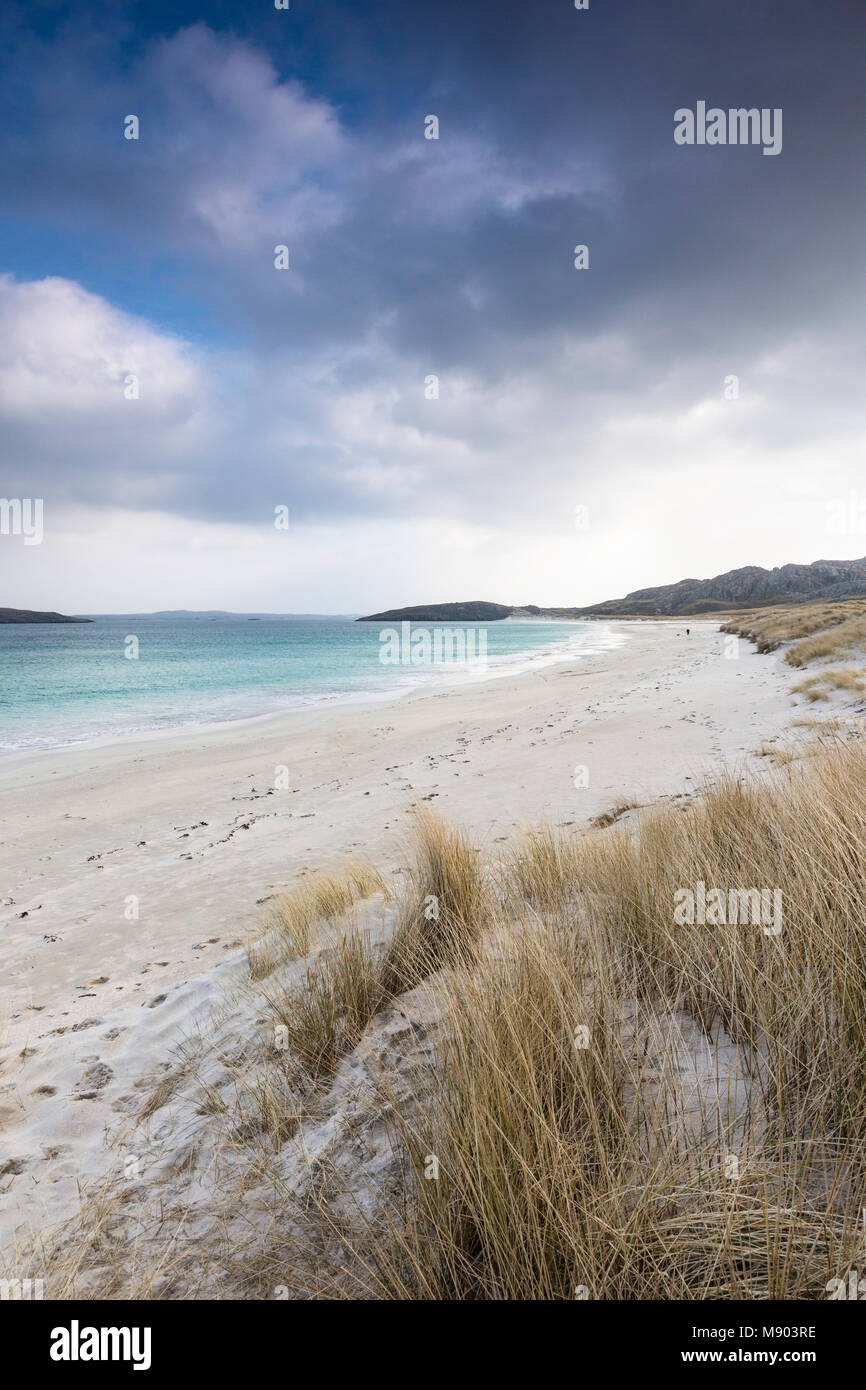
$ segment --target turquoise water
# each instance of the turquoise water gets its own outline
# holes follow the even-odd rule
[[[0,750],[56,746],[89,738],[244,717],[320,703],[351,702],[380,699],[428,684],[483,679],[528,665],[599,649],[617,641],[599,624],[507,621],[485,625],[472,633],[479,651],[486,633],[486,664],[449,660],[447,648],[423,664],[383,665],[379,624],[356,623],[344,617],[294,617],[110,616],[79,625],[0,625]],[[138,638],[138,659],[124,656],[129,636]],[[463,627],[469,643],[471,628]]]

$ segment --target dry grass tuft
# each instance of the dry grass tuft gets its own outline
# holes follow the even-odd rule
[[[759,652],[770,652],[787,642],[798,642],[799,647],[807,649],[805,640],[819,633],[823,635],[844,625],[848,630],[843,637],[828,637],[830,651],[836,643],[844,645],[850,633],[859,628],[862,637],[862,626],[866,620],[866,598],[831,602],[823,601],[801,604],[770,607],[737,614],[729,618],[722,626],[722,631],[736,634],[755,643]],[[786,654],[790,664],[800,665],[805,663]],[[820,643],[815,650],[818,655]]]
[[[866,613],[850,617],[826,630],[817,632],[797,642],[785,652],[785,662],[799,669],[816,661],[837,661],[849,658],[856,653],[866,650]]]
[[[414,861],[410,873],[408,894],[386,955],[384,981],[389,994],[398,994],[413,987],[443,967],[473,959],[479,940],[490,919],[491,907],[478,852],[463,832],[450,828],[430,811],[417,812],[415,824],[416,840]]]
[[[286,991],[265,993],[268,1004],[285,1032],[282,1039],[292,1055],[312,1077],[319,1079],[331,1076],[339,1059],[355,1047],[369,1021],[386,1004],[388,996],[383,984],[382,952],[368,934],[351,927],[339,931],[335,939],[307,961],[302,981]]]
[[[800,694],[809,702],[826,701],[836,691],[843,691],[857,698],[861,698],[866,692],[866,668],[827,668],[797,683],[792,689],[792,693]]]
[[[575,899],[577,853],[575,837],[546,825],[526,831],[515,846],[507,851],[502,864],[502,881],[506,904],[516,904],[519,910],[525,903],[541,912],[553,912],[567,908]]]
[[[290,893],[279,895],[271,905],[262,935],[248,946],[248,956],[252,980],[266,978],[280,964],[288,960],[304,956],[309,952],[316,924],[341,917],[357,902],[379,891],[387,896],[387,889],[381,876],[373,866],[361,861],[351,861],[339,871],[311,875]]]

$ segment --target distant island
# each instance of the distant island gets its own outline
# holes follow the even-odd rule
[[[13,608],[0,608],[0,624],[39,624],[50,623],[54,624],[81,623],[88,623],[93,620],[85,617],[76,617],[64,615],[54,611],[43,611],[25,610]]]
[[[477,601],[421,605],[389,610],[357,619],[362,622],[418,621],[423,622],[489,622],[512,618],[546,618],[691,616],[739,608],[750,608],[818,600],[838,600],[866,595],[866,557],[860,559],[837,561],[818,560],[809,565],[789,564],[769,570],[758,566],[745,566],[705,580],[687,578],[672,584],[634,591],[623,598],[581,607],[542,607],[531,604],[519,606]]]
[[[496,621],[512,616],[516,610],[510,606],[484,601],[464,601],[451,603],[413,606],[402,608],[358,618],[358,622],[401,621],[406,620],[424,622],[449,621],[478,622]]]

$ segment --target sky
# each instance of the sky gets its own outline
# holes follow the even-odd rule
[[[861,0],[593,1],[579,11],[570,0],[360,0],[128,5],[6,2],[0,33],[0,496],[43,500],[43,540],[0,533],[0,604],[86,613],[184,608],[354,613],[449,599],[581,606],[650,585],[737,568],[866,555],[866,294],[866,8]],[[768,157],[760,144],[677,144],[675,112],[707,108],[781,111],[782,149]]]

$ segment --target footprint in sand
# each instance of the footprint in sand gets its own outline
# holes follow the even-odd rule
[[[76,1100],[91,1100],[99,1098],[99,1093],[107,1086],[114,1076],[113,1069],[103,1062],[97,1061],[88,1067],[81,1079],[76,1085],[73,1090],[72,1098]]]
[[[0,1177],[11,1176],[16,1176],[24,1172],[29,1165],[30,1160],[26,1157],[15,1157],[0,1163]]]
[[[59,1145],[43,1146],[42,1152],[44,1160],[49,1161],[53,1161],[70,1153],[72,1147],[65,1145]]]

